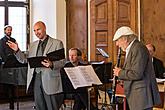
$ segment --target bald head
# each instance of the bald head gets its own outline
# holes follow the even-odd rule
[[[46,26],[44,22],[40,21],[37,22],[33,25],[35,26],[39,26],[45,28],[46,28]]]
[[[46,25],[41,21],[39,21],[35,23],[34,26],[34,32],[37,37],[42,40],[44,40],[46,37]]]
[[[151,56],[153,56],[155,51],[155,46],[152,44],[147,44],[146,46]]]

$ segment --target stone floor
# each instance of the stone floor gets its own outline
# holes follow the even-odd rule
[[[34,105],[34,101],[22,101],[24,102],[19,102],[19,107],[16,102],[14,105],[15,106],[14,110],[35,110],[34,107],[35,103]],[[73,106],[73,103],[71,101],[67,101],[69,102],[66,102],[66,106],[64,108],[63,104],[60,110],[72,110],[71,105]],[[3,103],[5,104],[0,104],[0,110],[11,110],[9,108],[9,104],[7,103]]]
[[[15,106],[14,110],[35,110],[33,109],[34,103],[33,101],[26,101],[22,102],[19,102],[19,105],[17,109],[17,103],[14,104]],[[3,103],[5,104],[0,104],[0,110],[11,110],[9,108],[9,104],[7,103]]]

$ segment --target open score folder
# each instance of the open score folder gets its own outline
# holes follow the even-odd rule
[[[77,89],[79,87],[83,87],[95,85],[101,85],[102,83],[96,74],[92,66],[90,65],[86,66],[82,66],[72,67],[67,67],[63,69],[67,72],[66,73],[68,76],[74,88]]]

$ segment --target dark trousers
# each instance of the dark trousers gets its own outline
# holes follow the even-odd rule
[[[34,83],[34,96],[36,108],[36,110],[59,110],[59,109],[61,106],[63,102],[63,94],[57,94],[49,95],[44,92],[41,79],[41,73],[36,73]]]
[[[85,92],[80,92],[82,93],[76,93],[74,96],[74,103],[73,110],[85,110],[87,108],[88,100],[88,96],[86,95],[89,95]]]
[[[10,109],[14,109],[14,94],[15,90],[14,92],[15,86],[12,84],[4,84],[4,88],[6,92],[6,94],[9,100],[9,105],[10,103],[9,107]]]

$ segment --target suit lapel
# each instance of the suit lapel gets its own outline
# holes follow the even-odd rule
[[[130,51],[135,50],[132,48],[134,48],[137,41],[137,38],[133,43],[128,54],[127,58],[125,59],[123,67],[125,67],[129,58],[131,57],[131,53],[133,53]]]
[[[30,48],[32,48],[31,51],[32,51],[30,56],[36,56],[38,45],[39,44],[39,40],[37,41],[36,41],[32,47]],[[48,53],[49,50],[53,43],[52,42],[53,40],[49,37],[48,41],[43,54],[45,57],[46,53]]]
[[[30,55],[29,57],[36,56],[38,46],[39,42],[39,40],[37,41],[36,42],[32,44]]]
[[[53,43],[52,41],[53,41],[51,37],[50,36],[47,42],[47,44],[44,51],[43,55],[46,55],[48,52]]]

